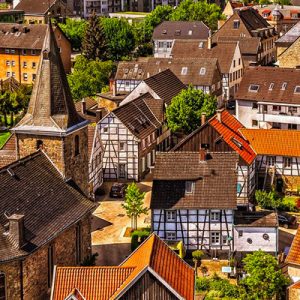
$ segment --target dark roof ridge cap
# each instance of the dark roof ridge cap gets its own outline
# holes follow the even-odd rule
[[[143,99],[145,97],[149,97],[149,96],[153,99],[154,99],[150,93],[149,92],[145,92],[147,93],[144,93],[133,99],[117,107],[110,112],[115,112],[119,110],[121,108],[126,106],[130,104],[133,104],[133,102],[138,101],[136,100]]]
[[[123,266],[117,265],[119,266],[57,266],[57,269],[89,269],[133,269],[137,267],[135,266]]]

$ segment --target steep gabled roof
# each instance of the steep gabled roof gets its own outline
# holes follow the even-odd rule
[[[16,126],[13,130],[16,131],[23,131],[28,132],[36,130],[43,132],[48,132],[60,134],[70,131],[76,127],[85,126],[87,122],[85,121],[77,114],[65,73],[51,24],[47,25],[47,32],[44,41],[41,59],[39,66],[30,101],[27,113],[21,121]]]
[[[292,243],[290,250],[286,258],[285,262],[288,263],[299,265],[300,265],[300,226],[299,226],[295,236]]]
[[[73,182],[66,183],[62,176],[43,152],[39,151],[31,155],[4,167],[0,169],[0,259],[1,262],[19,258],[27,255],[44,245],[56,237],[65,230],[80,220],[85,215],[88,213],[96,206],[78,191]],[[9,235],[4,235],[6,225],[8,221],[5,214],[9,216],[16,214],[20,214],[24,215],[25,236],[26,243],[19,249],[13,245]]]
[[[63,3],[63,1],[57,0],[21,0],[17,5],[15,8],[17,10],[22,10],[27,14],[45,15],[52,6],[58,1],[59,1]]]
[[[299,22],[296,24],[288,31],[278,39],[274,42],[277,44],[284,43],[286,43],[290,44],[296,41],[300,36],[300,22]]]

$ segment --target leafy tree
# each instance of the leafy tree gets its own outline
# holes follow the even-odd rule
[[[87,59],[83,56],[77,56],[75,64],[73,73],[68,75],[68,80],[73,98],[73,99],[78,100],[82,99],[83,97],[92,96],[102,91],[102,88],[108,85],[110,76],[115,68],[115,65],[111,61],[107,61],[103,62],[97,60],[95,61],[91,61]]]
[[[277,3],[281,5],[291,5],[291,1],[289,0],[279,0],[274,2]]]
[[[243,260],[244,265],[245,264],[244,268],[248,275],[239,283],[245,287],[248,297],[247,299],[255,299],[266,300],[273,299],[274,296],[283,292],[285,288],[289,283],[289,279],[284,276],[281,270],[275,257],[261,250],[259,250],[247,255]]]
[[[83,54],[87,59],[94,60],[97,58],[103,60],[105,60],[107,55],[107,49],[105,33],[104,32],[102,23],[96,15],[97,14],[93,13],[89,20],[85,33],[83,40],[82,46]]]
[[[111,18],[101,18],[101,22],[103,26],[104,31],[107,42],[107,58],[114,61],[121,60],[125,57],[131,54],[135,47],[135,40],[134,29],[125,19]]]
[[[260,5],[268,5],[272,3],[271,1],[267,0],[259,0],[258,3]]]
[[[140,192],[140,191],[136,184],[136,183],[133,182],[126,188],[125,203],[121,206],[125,209],[127,216],[131,218],[131,225],[132,229],[136,230],[137,228],[137,218],[142,214],[147,214],[148,208],[144,207],[143,208],[145,192]]]
[[[259,205],[260,206],[265,209],[274,209],[278,207],[279,205],[279,200],[277,194],[273,191],[267,192],[263,190],[256,190],[255,194],[255,198],[256,200]]]
[[[217,101],[215,97],[211,95],[207,94],[200,90],[194,89],[191,85],[186,90],[182,90],[177,96],[173,98],[171,104],[167,107],[166,114],[167,121],[168,125],[172,132],[175,132],[179,130],[183,130],[187,134],[193,131],[200,125],[201,115],[202,112],[205,112],[208,118],[214,114],[217,107]]]
[[[59,23],[58,25],[69,39],[71,43],[72,47],[72,48],[77,50],[81,49],[82,40],[84,36],[85,31],[87,22],[84,20],[77,20],[68,18],[67,17],[65,25],[64,23]]]

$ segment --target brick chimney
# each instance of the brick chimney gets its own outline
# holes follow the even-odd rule
[[[209,30],[209,34],[207,42],[207,48],[210,49],[212,48],[212,35],[211,30]]]
[[[200,148],[199,153],[199,157],[200,161],[205,161],[206,159],[206,150],[202,148]]]
[[[103,116],[103,112],[102,109],[97,109],[96,112],[96,123],[97,123],[101,120]]]
[[[24,219],[24,215],[18,214],[14,214],[9,217],[7,217],[7,218],[9,222],[9,235],[12,240],[18,249],[19,249],[24,245],[25,241]]]
[[[201,125],[205,124],[206,120],[206,114],[207,113],[203,112],[201,114]]]
[[[84,98],[83,98],[81,102],[81,112],[82,114],[86,114],[86,102]]]
[[[221,123],[222,123],[222,119],[221,114],[222,116],[222,110],[218,109],[216,110],[216,114],[217,120]]]

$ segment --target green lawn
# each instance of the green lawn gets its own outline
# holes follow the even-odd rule
[[[10,136],[11,135],[10,132],[3,132],[5,133],[0,133],[0,149],[1,149]]]

